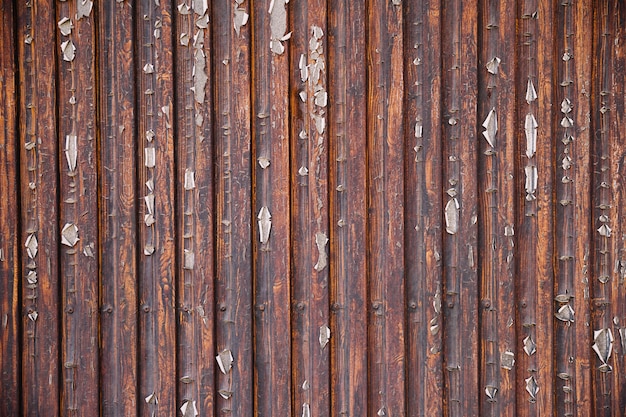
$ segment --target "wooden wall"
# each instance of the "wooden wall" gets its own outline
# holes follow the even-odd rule
[[[366,0],[23,0],[0,2],[0,416],[224,416],[617,416],[626,414],[626,207],[625,181],[626,11],[622,2],[582,0]]]

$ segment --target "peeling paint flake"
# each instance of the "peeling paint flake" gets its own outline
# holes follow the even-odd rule
[[[83,17],[88,17],[91,13],[93,6],[93,1],[91,0],[79,0],[75,3],[77,3],[76,7],[77,7],[76,19],[79,20]]]
[[[497,75],[499,71],[499,66],[501,62],[501,60],[499,57],[495,57],[489,61],[486,65],[487,70],[490,74]]]
[[[216,356],[216,360],[220,369],[223,374],[228,374],[232,367],[234,360],[231,351],[227,349],[223,350]]]
[[[501,367],[504,369],[508,370],[512,370],[513,367],[515,363],[515,358],[514,360],[515,355],[514,352],[508,351],[506,351],[501,353]]]
[[[532,158],[536,151],[537,132],[538,124],[536,120],[534,115],[530,113],[526,115],[525,122],[526,149],[526,155],[528,158]]]
[[[72,247],[79,241],[78,233],[78,229],[76,225],[70,223],[66,223],[63,228],[61,232],[61,243],[67,246]]]
[[[279,55],[283,53],[285,49],[282,41],[287,40],[287,15],[285,6],[286,2],[283,0],[271,0],[268,12],[270,15],[270,33],[271,35],[270,48],[274,53]]]
[[[534,86],[534,84],[530,78],[529,77],[527,85],[527,89],[525,98],[528,104],[529,104],[534,101],[538,98],[536,90]]]
[[[527,336],[523,341],[524,345],[524,349],[525,353],[529,356],[531,356],[536,353],[536,345],[531,336]]]
[[[36,256],[38,251],[38,243],[36,235],[34,233],[30,234],[29,234],[25,242],[25,247],[27,251],[28,257],[33,260]]]
[[[153,168],[155,167],[156,157],[156,153],[155,148],[149,147],[151,148],[145,148],[144,151],[144,155],[145,159],[144,162],[145,166],[149,168]]]
[[[530,377],[526,379],[525,378],[527,392],[530,394],[532,402],[536,401],[536,398],[539,391],[539,387],[536,380],[533,375]]]
[[[445,212],[446,232],[452,235],[456,234],[458,232],[459,224],[458,226],[459,216],[459,204],[457,199],[453,198],[447,202],[445,208]]]
[[[329,341],[331,336],[331,332],[328,326],[324,325],[320,327],[319,332],[319,341],[321,349],[325,348]]]
[[[302,407],[302,417],[309,417],[311,416],[310,411],[310,407],[308,403],[304,403]]]
[[[563,321],[569,323],[574,322],[574,311],[570,305],[569,304],[565,304],[559,308],[555,314],[555,316],[558,320]]]
[[[184,183],[184,189],[187,190],[191,190],[195,188],[195,172],[191,170],[187,169],[185,170]]]
[[[68,165],[68,169],[72,172],[74,172],[76,168],[77,158],[77,135],[66,135],[65,152],[66,158]]]
[[[197,15],[201,16],[205,15],[208,9],[208,4],[207,0],[193,0],[192,7],[194,11]]]
[[[183,269],[189,270],[193,270],[195,265],[195,256],[194,252],[186,249],[184,251],[184,262]]]
[[[185,400],[180,408],[183,417],[194,417],[199,415],[199,413],[196,405],[196,401],[193,401]]]
[[[158,399],[155,392],[154,392],[149,395],[145,397],[145,401],[147,404],[151,404],[155,405],[158,404]]]
[[[193,73],[194,85],[193,90],[195,99],[197,103],[203,103],[205,99],[205,89],[208,79],[208,77],[205,71],[206,63],[205,54],[201,49],[197,49],[194,54],[194,62]]]
[[[247,24],[249,17],[248,13],[243,9],[237,7],[234,11],[234,17],[233,19],[234,29],[238,37],[240,34],[241,27],[245,26]]]
[[[604,224],[597,229],[598,232],[601,236],[606,237],[611,237],[611,235],[612,229],[606,224]]]
[[[600,371],[607,372],[612,370],[611,366],[607,364],[612,353],[614,339],[610,328],[604,328],[606,329],[594,330],[594,343],[592,347],[595,352],[602,363],[602,364],[599,368]]]
[[[58,22],[58,26],[60,31],[62,35],[66,36],[70,36],[72,28],[74,27],[72,22],[68,17],[64,17]]]
[[[63,57],[64,61],[70,62],[74,60],[75,56],[76,50],[75,46],[71,40],[66,40],[68,41],[64,41],[61,45],[61,50],[63,54]]]
[[[180,4],[177,7],[179,14],[183,15],[187,15],[190,14],[191,8],[184,2]]]
[[[526,166],[525,169],[526,180],[525,183],[525,189],[528,194],[534,196],[537,186],[537,166]],[[528,195],[527,198],[528,200]]]
[[[484,121],[482,125],[486,130],[482,133],[485,138],[491,147],[494,148],[495,146],[495,140],[498,128],[497,115],[495,108],[492,108]]]
[[[317,272],[321,271],[325,268],[327,264],[327,260],[326,245],[329,240],[325,233],[317,233],[315,237],[315,242],[319,253],[318,260],[314,267]]]
[[[266,243],[268,242],[271,230],[271,215],[268,208],[264,206],[260,210],[258,216],[258,222],[260,242],[262,243]]]

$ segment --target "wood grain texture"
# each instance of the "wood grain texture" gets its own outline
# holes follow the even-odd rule
[[[216,385],[219,395],[216,404],[216,414],[230,416],[253,415],[254,393],[253,381],[252,290],[252,222],[257,217],[252,211],[252,174],[251,143],[251,59],[251,24],[249,20],[236,31],[232,24],[237,13],[251,14],[249,2],[243,2],[236,5],[229,1],[215,1],[211,10],[215,10],[213,45],[216,62],[214,84],[216,122],[214,127],[216,168],[216,274],[216,344],[217,354],[232,355],[234,362],[232,369],[217,372]]]
[[[253,41],[253,77],[252,92],[253,126],[252,136],[253,140],[253,214],[256,218],[253,229],[254,280],[254,370],[255,414],[259,416],[271,416],[279,413],[289,415],[291,411],[291,376],[290,281],[291,276],[290,251],[290,195],[289,86],[289,55],[291,47],[287,34],[288,6],[284,0],[276,0],[267,7],[266,3],[254,2],[252,11]]]
[[[444,360],[446,388],[444,394],[444,403],[450,416],[478,415],[478,402],[468,400],[469,393],[478,385],[478,363],[474,358],[478,353],[478,288],[476,255],[477,251],[477,156],[475,122],[477,118],[477,71],[474,60],[468,57],[476,57],[477,39],[477,2],[447,2],[442,7],[442,22],[447,28],[442,37],[442,65],[444,72],[442,79],[443,97],[442,105],[443,179],[444,210],[443,251],[444,273]]]
[[[20,397],[21,389],[20,327],[21,317],[20,283],[21,279],[20,228],[19,224],[20,208],[18,201],[18,189],[20,185],[18,158],[19,152],[18,143],[18,114],[17,91],[19,79],[16,61],[16,22],[14,16],[14,6],[10,3],[1,3],[0,8],[0,54],[3,58],[0,62],[0,193],[3,197],[0,201],[0,415],[20,415],[21,411]]]
[[[329,13],[329,63],[329,98],[332,110],[329,115],[328,126],[331,143],[329,147],[330,235],[330,249],[332,254],[330,266],[331,327],[331,414],[358,416],[371,415],[368,409],[367,328],[367,262],[366,258],[367,242],[366,226],[367,216],[367,164],[362,151],[366,148],[366,120],[363,116],[366,110],[366,51],[364,34],[367,16],[364,2],[339,1]]]
[[[62,382],[61,413],[70,416],[91,412],[99,408],[99,354],[98,309],[99,301],[98,256],[96,248],[98,240],[98,200],[96,127],[96,82],[94,13],[79,17],[76,3],[57,3],[57,47],[73,45],[76,50],[74,59],[69,60],[70,56],[62,51],[57,57],[58,85],[57,108],[59,124],[58,138],[59,148],[58,158],[60,205],[59,209],[61,237],[60,255],[62,323]],[[68,34],[65,19],[69,19],[72,27]]]
[[[214,124],[212,88],[213,84],[212,33],[212,21],[197,27],[196,22],[212,14],[210,9],[186,14],[176,9],[174,13],[175,17],[174,51],[175,73],[175,93],[174,114],[178,115],[174,120],[176,163],[176,201],[177,225],[176,229],[177,259],[177,346],[178,408],[188,403],[187,407],[193,408],[194,401],[199,414],[211,416],[215,414],[216,393],[214,387],[216,366],[215,355],[214,311],[215,283],[214,194],[216,189],[214,182],[213,128]],[[195,33],[203,37],[204,43],[191,43]],[[206,83],[202,84],[202,69],[207,76]]]
[[[441,127],[441,26],[440,1],[423,1],[404,3],[404,52],[405,124],[404,128],[405,146],[405,290],[408,310],[406,336],[407,352],[406,367],[407,411],[410,416],[443,416],[443,379],[442,350],[443,318],[441,309],[442,291],[442,213],[443,208],[441,191],[442,177]]]
[[[99,2],[97,6],[97,14],[104,24],[98,25],[98,29],[99,127],[99,191],[100,195],[99,242],[97,249],[100,259],[100,308],[101,344],[100,348],[101,396],[101,412],[103,416],[133,416],[137,414],[139,398],[137,372],[137,321],[138,307],[136,278],[138,274],[137,259],[137,206],[139,199],[135,180],[136,170],[135,78],[134,59],[133,12],[135,5],[131,3]]]
[[[137,192],[139,199],[139,225],[138,241],[135,246],[139,246],[138,300],[139,304],[138,321],[139,355],[141,359],[138,372],[139,416],[173,415],[177,412],[176,397],[175,273],[175,244],[174,155],[173,126],[175,122],[172,70],[172,4],[156,2],[152,0],[139,0],[135,6],[136,51],[137,121],[137,149],[138,177]]]
[[[368,387],[369,415],[405,416],[406,412],[405,382],[405,306],[397,300],[404,300],[404,171],[396,168],[404,165],[403,104],[403,8],[390,2],[372,0],[367,5],[367,108],[367,216],[368,273]]]
[[[297,415],[307,413],[317,416],[330,416],[330,346],[320,347],[319,334],[321,326],[329,326],[329,291],[328,287],[329,269],[329,247],[328,154],[329,141],[328,128],[320,133],[316,125],[316,117],[326,117],[329,104],[323,102],[328,86],[327,74],[328,64],[328,34],[326,1],[290,2],[290,26],[296,28],[290,40],[290,94],[291,176],[292,257],[291,261],[292,281],[291,305],[292,311],[292,412]]]
[[[57,136],[58,128],[56,114],[56,56],[58,49],[55,34],[55,8],[52,0],[34,3],[24,2],[17,5],[18,58],[19,72],[26,75],[20,83],[19,126],[21,213],[21,234],[20,238],[22,271],[22,389],[23,414],[27,416],[59,415],[59,389],[50,389],[58,384],[60,375],[59,350],[60,321],[59,312],[59,260],[58,191]]]
[[[480,1],[478,81],[478,119],[480,135],[479,140],[478,167],[479,220],[479,255],[481,346],[480,385],[480,415],[505,416],[515,416],[514,405],[516,401],[516,375],[515,278],[517,242],[516,233],[516,168],[515,164],[516,148],[516,56],[515,33],[516,10],[509,10],[497,1]]]

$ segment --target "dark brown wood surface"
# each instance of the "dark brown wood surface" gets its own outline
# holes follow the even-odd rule
[[[585,0],[452,1],[150,0],[32,0],[0,3],[0,416],[103,415],[122,416],[622,416],[626,411],[626,336],[624,216],[624,101],[626,21],[622,3]]]

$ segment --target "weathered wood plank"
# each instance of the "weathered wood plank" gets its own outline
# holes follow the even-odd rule
[[[515,109],[516,79],[515,29],[516,11],[497,1],[483,0],[480,4],[481,11],[478,71],[479,86],[478,97],[479,104],[478,121],[480,128],[478,186],[480,202],[479,227],[480,312],[481,333],[480,382],[479,388],[481,416],[515,416],[516,390],[516,375],[515,358],[516,350],[515,327],[515,272],[516,258],[515,215],[516,189],[515,185],[516,127]]]
[[[252,86],[253,108],[253,213],[257,219],[252,237],[254,244],[254,357],[255,413],[261,416],[270,416],[278,414],[291,415],[291,367],[290,294],[290,209],[289,98],[289,54],[291,49],[288,31],[288,1],[276,0],[269,4],[262,2],[253,2],[253,78]]]
[[[617,300],[624,296],[623,245],[620,239],[624,232],[620,219],[624,212],[622,207],[623,193],[620,183],[623,178],[622,162],[625,151],[620,139],[624,131],[621,120],[624,107],[623,95],[624,91],[624,60],[620,45],[624,38],[619,28],[624,18],[622,8],[612,3],[605,3],[594,9],[594,26],[593,37],[594,55],[592,108],[591,112],[593,137],[592,148],[592,195],[593,201],[591,237],[593,268],[590,280],[592,307],[591,333],[593,346],[591,365],[593,384],[593,410],[597,416],[607,416],[619,414],[624,411],[623,383],[619,373],[623,370],[618,359],[623,357],[623,344],[620,331],[625,309]],[[610,337],[614,338],[613,352],[609,358],[608,351]]]
[[[251,174],[252,164],[257,162],[251,160],[251,100],[250,96],[251,80],[251,34],[249,18],[250,10],[249,3],[215,0],[213,7],[215,74],[214,83],[215,111],[216,201],[216,232],[217,236],[216,297],[218,311],[216,315],[216,343],[218,359],[222,365],[216,381],[216,387],[219,393],[216,414],[229,416],[253,415],[253,394],[252,285],[252,215],[251,190]],[[229,364],[231,355],[235,359],[231,369]]]
[[[59,415],[59,391],[56,386],[61,371],[59,361],[59,336],[60,332],[59,303],[59,270],[58,258],[59,248],[57,163],[56,72],[55,60],[59,47],[55,42],[55,7],[52,1],[20,2],[17,6],[17,34],[19,72],[24,75],[20,83],[19,125],[21,209],[22,281],[22,357],[23,381],[22,390],[23,412],[25,416]]]
[[[408,311],[406,335],[407,351],[406,379],[408,416],[443,416],[442,330],[444,321],[441,313],[442,281],[442,265],[441,261],[442,245],[442,196],[440,191],[442,186],[441,117],[441,18],[439,1],[404,2],[404,54],[405,124],[404,128],[405,146],[405,274],[406,278],[405,288]]]
[[[177,413],[176,400],[175,270],[174,207],[174,157],[173,126],[177,118],[173,103],[172,56],[172,14],[171,3],[151,0],[139,0],[135,6],[137,85],[137,146],[138,159],[139,235],[136,244],[139,255],[138,293],[139,301],[138,321],[139,355],[140,360],[138,386],[140,401],[139,416],[172,415]]]
[[[70,416],[91,412],[99,408],[99,351],[98,308],[99,298],[98,255],[96,247],[98,240],[98,186],[97,177],[96,120],[95,49],[94,12],[78,9],[76,2],[58,2],[56,6],[57,26],[57,45],[62,51],[57,57],[58,82],[59,146],[59,173],[61,245],[60,264],[62,292],[62,360],[61,413]]]
[[[367,269],[366,252],[367,248],[366,225],[366,138],[366,77],[365,37],[366,13],[364,2],[344,1],[335,2],[329,13],[329,105],[335,110],[329,114],[328,124],[330,143],[329,147],[330,201],[330,248],[332,255],[330,260],[331,322],[331,414],[337,415],[368,416],[367,387],[368,383],[367,362],[367,304],[366,275]]]
[[[403,71],[403,8],[386,0],[373,0],[367,3],[367,72],[368,76],[367,103],[367,188],[368,224],[367,245],[369,274],[368,279],[368,387],[369,415],[405,416],[406,412],[405,395],[405,358],[404,251],[404,171],[400,168],[404,162],[403,100],[404,96]]]
[[[444,279],[444,359],[446,387],[444,394],[444,403],[450,416],[478,415],[478,402],[470,399],[477,397],[478,377],[478,335],[477,236],[477,152],[475,123],[477,119],[477,75],[473,57],[477,56],[477,2],[454,1],[442,5],[443,34],[442,39],[443,93],[443,170],[444,217],[443,244]]]
[[[177,407],[191,410],[196,409],[200,415],[213,416],[216,398],[214,389],[215,373],[214,295],[215,275],[214,208],[213,197],[215,190],[213,182],[213,97],[210,93],[213,84],[212,33],[211,10],[202,8],[197,11],[187,13],[185,9],[174,11],[176,32],[174,36],[176,110],[175,137],[177,137],[176,152],[178,164],[177,181],[177,236],[178,280],[176,288],[178,293],[177,313],[178,347],[177,374],[179,378]],[[203,38],[203,42],[192,42],[197,33],[197,39]],[[184,3],[191,8],[191,3]]]
[[[0,415],[13,416],[21,415],[20,395],[21,391],[20,332],[20,308],[21,304],[19,287],[20,281],[20,230],[19,226],[20,208],[18,201],[18,189],[20,182],[18,161],[19,145],[23,142],[18,141],[17,84],[20,79],[15,61],[17,33],[14,17],[14,4],[4,1],[0,6],[0,56],[4,57],[0,61],[0,195],[4,197],[0,198]]]
[[[135,86],[133,20],[134,3],[97,2],[97,15],[104,24],[98,25],[99,128],[100,132],[99,155],[100,201],[99,238],[101,289],[100,323],[101,329],[101,408],[103,416],[135,416],[138,410],[139,395],[137,385],[137,263],[137,206],[139,197],[136,188],[136,163]]]
[[[327,5],[325,1],[290,2],[290,20],[295,30],[289,42],[292,52],[290,57],[291,147],[291,167],[292,269],[292,386],[293,398],[292,411],[294,415],[330,416],[330,346],[320,347],[319,336],[320,328],[329,327],[328,255],[329,218],[328,213],[328,149],[329,143],[328,128],[320,134],[316,125],[317,117],[325,117],[328,108],[327,75],[328,58],[327,47]]]

